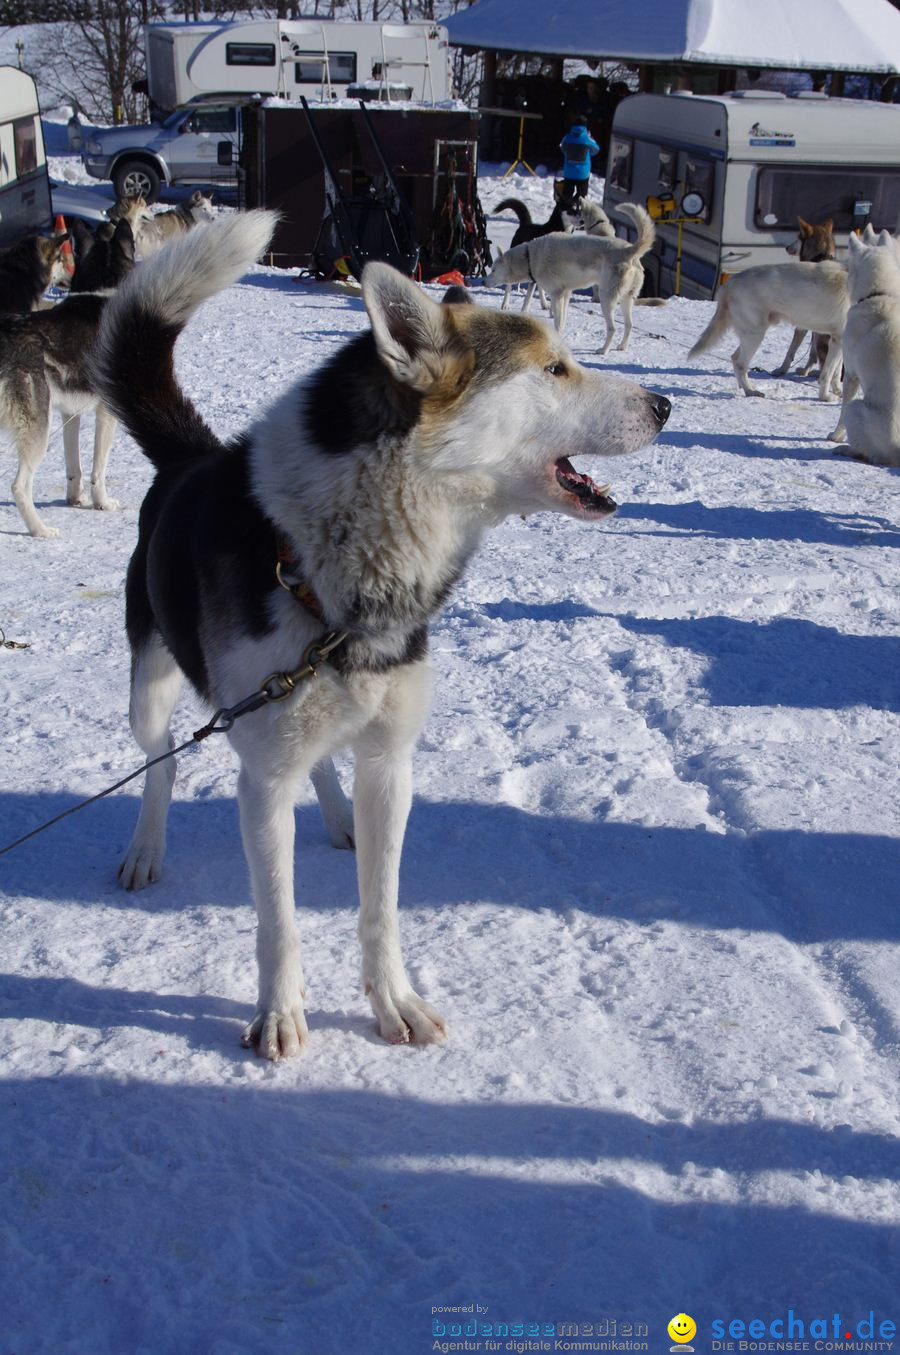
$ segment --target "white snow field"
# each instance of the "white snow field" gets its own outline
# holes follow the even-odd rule
[[[711,308],[679,300],[637,312],[632,352],[599,359],[600,309],[581,296],[570,307],[567,339],[579,360],[635,379],[673,399],[672,419],[653,448],[606,465],[620,511],[604,526],[547,515],[509,521],[491,536],[432,630],[436,702],[415,758],[416,790],[401,874],[402,933],[413,981],[451,1024],[445,1048],[389,1047],[378,1040],[358,976],[354,858],[329,846],[310,790],[297,808],[297,910],[310,989],[308,1052],[274,1067],[238,1044],[255,999],[254,918],[238,831],[234,757],[216,738],[180,759],[164,879],[140,894],[123,893],[114,876],[136,818],[139,780],[2,858],[2,1351],[14,1355],[420,1355],[480,1324],[469,1349],[526,1349],[550,1323],[593,1324],[583,1350],[640,1322],[645,1349],[667,1351],[669,1318],[684,1310],[697,1321],[696,1350],[711,1351],[715,1323],[762,1321],[767,1335],[827,1336],[836,1350],[900,1322],[900,1080],[898,760],[900,753],[900,476],[837,457],[827,439],[837,408],[817,403],[815,381],[761,379],[769,399],[738,397],[725,346],[691,365],[685,359]],[[114,443],[109,478],[118,513],[67,510],[59,421],[36,488],[41,514],[63,535],[43,542],[26,537],[8,488],[15,464],[6,451],[0,498],[0,625],[26,649],[0,649],[4,842],[141,765],[129,732],[123,581],[150,467],[124,433]],[[198,314],[177,348],[181,380],[215,428],[228,435],[365,324],[361,301],[260,267]],[[188,696],[175,719],[179,741],[200,724],[202,707]],[[777,366],[789,334],[775,330],[761,350],[762,365]],[[483,185],[489,204],[522,182]],[[513,1325],[490,1347],[486,1323]]]

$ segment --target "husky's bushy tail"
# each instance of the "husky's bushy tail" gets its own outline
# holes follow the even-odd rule
[[[638,232],[637,239],[630,247],[628,251],[622,252],[635,260],[639,260],[652,246],[656,237],[656,229],[653,221],[645,209],[636,203],[622,203],[615,208],[616,212],[629,218]]]
[[[492,215],[505,210],[510,210],[514,211],[519,221],[520,225],[529,226],[534,225],[529,209],[526,204],[515,198],[507,198],[491,209]]]
[[[278,217],[275,213],[257,210],[226,217],[181,237],[134,271],[106,304],[93,360],[94,377],[105,404],[115,413],[158,469],[219,449],[221,443],[180,388],[175,375],[173,356],[175,341],[199,305],[236,281],[266,249]]]
[[[720,288],[718,292],[715,311],[709,323],[689,352],[688,359],[692,359],[707,351],[725,335],[731,326],[728,307],[728,286]]]

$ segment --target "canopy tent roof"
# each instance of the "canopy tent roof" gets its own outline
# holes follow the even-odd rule
[[[603,0],[477,0],[472,7],[445,20],[452,45],[489,50],[673,64],[696,63],[746,67],[900,73],[900,14],[888,0]]]

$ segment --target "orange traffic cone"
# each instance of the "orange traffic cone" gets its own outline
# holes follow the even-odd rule
[[[54,229],[56,234],[66,234],[67,237],[61,248],[61,253],[66,270],[72,275],[75,270],[75,264],[71,241],[68,237],[68,231],[63,214],[57,214],[55,218]]]

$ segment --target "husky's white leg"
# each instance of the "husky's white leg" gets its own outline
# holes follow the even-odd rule
[[[821,369],[819,379],[819,400],[828,402],[836,398],[837,390],[842,359],[842,335],[832,335],[830,339],[826,358]]]
[[[746,396],[764,397],[764,391],[750,385],[747,375],[750,363],[765,335],[765,326],[742,333],[739,346],[732,355],[732,363],[739,386]]]
[[[840,443],[847,441],[846,419],[847,407],[855,398],[859,391],[860,385],[859,379],[845,370],[843,389],[842,404],[837,426],[829,436],[829,440]]]
[[[397,902],[401,848],[411,801],[411,751],[426,709],[430,677],[423,664],[400,675],[380,715],[354,744],[356,763],[354,810],[360,902],[359,932],[362,949],[362,978],[383,1038],[392,1043],[433,1043],[445,1040],[447,1031],[443,1017],[415,993],[406,974],[400,947]]]
[[[521,310],[522,314],[528,312],[536,289],[537,284],[532,281],[527,289]]]
[[[633,327],[633,315],[634,295],[630,291],[621,298],[621,307],[624,326],[622,338],[617,347],[619,351],[625,352],[628,348]]]
[[[118,508],[118,502],[108,497],[105,482],[106,466],[117,423],[115,416],[102,404],[98,404],[95,413],[95,425],[94,452],[91,479],[91,490],[93,507],[98,510],[113,510]]]
[[[512,284],[506,284],[504,292],[504,297],[500,309],[504,311],[508,309],[509,307],[512,290]]]
[[[134,659],[129,716],[132,732],[148,761],[165,753],[173,746],[169,725],[182,682],[181,671],[158,635],[154,634]],[[166,822],[176,770],[175,758],[169,758],[147,770],[138,822],[130,845],[117,873],[124,888],[139,889],[159,878],[165,851]]]
[[[332,844],[337,848],[354,848],[353,808],[343,792],[333,761],[328,757],[313,766],[310,776],[318,801],[320,811]]]
[[[569,300],[571,295],[569,291],[564,290],[559,292],[551,294],[550,303],[551,317],[555,327],[560,334],[564,331],[567,315]]]
[[[615,301],[607,295],[602,295],[601,300],[601,305],[606,325],[606,334],[603,346],[599,351],[601,355],[606,355],[611,348],[615,332]]]
[[[256,1013],[241,1038],[244,1046],[257,1045],[259,1054],[273,1061],[299,1053],[308,1036],[303,1004],[305,990],[295,916],[293,868],[294,836],[294,781],[285,779],[283,767],[277,774],[271,770],[277,759],[268,757],[267,740],[260,738],[259,759],[243,760],[238,784],[241,830],[258,918],[257,952],[259,983]]]
[[[69,506],[87,506],[87,500],[84,493],[80,457],[80,416],[63,414],[62,429],[67,481],[66,501]]]
[[[50,429],[50,413],[49,406],[36,421],[16,431],[16,442],[19,458],[19,465],[12,487],[13,497],[29,532],[33,537],[47,539],[59,537],[59,530],[46,525],[40,517],[34,505],[33,494],[34,476],[46,453]]]

